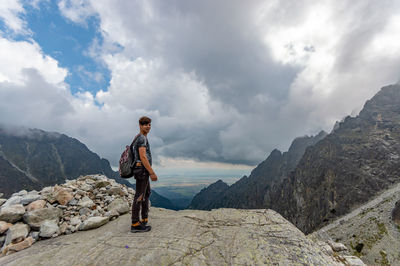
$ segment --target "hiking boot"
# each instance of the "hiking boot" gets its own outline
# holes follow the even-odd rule
[[[144,225],[147,225],[148,221],[148,218],[146,218],[141,220],[140,219],[140,223]]]
[[[151,226],[146,226],[142,224],[139,222],[136,223],[131,225],[131,231],[132,233],[143,232],[147,232],[151,230]]]

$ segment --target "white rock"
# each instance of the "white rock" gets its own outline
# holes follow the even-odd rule
[[[6,237],[4,245],[5,246],[12,243],[17,243],[24,240],[27,236],[29,232],[29,226],[26,224],[21,223],[17,223],[9,228],[7,231]]]
[[[78,225],[82,222],[81,221],[80,217],[74,217],[70,220],[70,224],[74,226]]]
[[[22,190],[18,192],[12,194],[12,196],[23,196],[28,194],[29,193],[25,190]]]
[[[344,244],[336,242],[330,241],[328,243],[331,247],[333,251],[338,252],[343,251],[347,251],[347,247]]]
[[[121,199],[116,199],[108,205],[108,211],[112,211],[113,210],[117,211],[120,215],[129,212],[129,208],[130,210],[128,203]]]
[[[21,204],[22,197],[20,196],[13,196],[9,198],[2,206],[3,207],[5,207],[13,205]]]
[[[361,259],[355,256],[344,256],[344,258],[347,262],[349,266],[366,266]]]
[[[79,229],[80,230],[88,230],[92,229],[97,228],[105,224],[109,221],[109,218],[107,217],[89,217],[87,220],[80,224]]]
[[[21,204],[26,205],[30,204],[30,203],[40,199],[41,197],[41,195],[37,194],[37,191],[35,195],[35,193],[30,194],[30,193],[24,196],[22,196],[21,203]]]
[[[14,223],[21,219],[25,213],[25,208],[20,204],[16,205],[15,205],[3,207],[0,210],[0,219],[1,221],[5,221],[10,223]]]
[[[39,236],[42,237],[48,238],[54,236],[52,235],[56,234],[58,235],[60,232],[60,230],[57,223],[53,220],[45,220],[40,227]]]
[[[91,208],[94,204],[95,206],[94,202],[88,197],[87,196],[83,197],[78,203],[78,206],[83,207]]]

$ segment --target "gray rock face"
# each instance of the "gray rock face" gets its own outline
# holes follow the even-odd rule
[[[38,230],[40,229],[40,227],[45,220],[54,220],[58,222],[60,218],[62,215],[62,210],[58,208],[50,207],[52,208],[45,208],[31,211],[26,213],[23,217],[24,222],[30,225],[33,229]]]
[[[130,209],[128,203],[125,201],[121,199],[116,199],[108,205],[108,211],[117,211],[120,215],[129,212]]]
[[[327,237],[344,244],[351,254],[359,257],[368,265],[400,265],[400,228],[396,225],[392,219],[392,210],[400,200],[400,183],[394,186],[377,197],[346,215],[326,226],[311,234],[320,239],[326,240]]]
[[[85,197],[81,199],[78,203],[78,207],[79,206],[83,208],[83,207],[92,208],[90,207],[94,206],[94,202],[88,197],[85,196]]]
[[[42,237],[48,238],[51,237],[56,234],[57,236],[60,232],[60,229],[55,221],[53,221],[45,220],[40,227],[39,236]]]
[[[29,193],[25,190],[22,190],[18,192],[12,194],[12,196],[24,196],[28,194]]]
[[[48,265],[111,265],[117,263],[121,265],[343,265],[333,257],[328,255],[315,243],[311,241],[300,231],[273,210],[246,210],[224,209],[214,210],[210,212],[186,210],[177,212],[163,209],[152,208],[150,214],[150,222],[153,227],[150,232],[138,234],[130,234],[130,215],[126,214],[100,228],[38,242],[28,249],[0,258],[0,264],[10,266],[38,265],[45,260]],[[50,246],[62,246],[62,248],[47,248]]]
[[[8,244],[20,242],[26,238],[29,232],[29,226],[25,224],[21,223],[18,223],[12,226],[8,229],[5,241],[4,246],[7,246]]]
[[[101,217],[97,216],[95,217],[90,217],[82,223],[80,224],[79,229],[80,230],[82,231],[97,228],[105,224],[109,221],[109,218],[107,217]]]
[[[74,226],[79,225],[81,223],[81,219],[78,217],[74,217],[70,220],[70,224]]]
[[[85,215],[89,213],[90,213],[90,209],[85,207],[86,208],[82,208],[79,210],[79,214],[81,215]]]
[[[2,206],[3,207],[5,207],[13,205],[21,204],[22,197],[20,196],[13,196],[9,198]]]
[[[0,210],[0,219],[1,221],[5,221],[10,223],[14,223],[22,218],[25,213],[25,208],[20,204],[16,205],[15,205],[4,207],[3,206]]]
[[[41,197],[42,196],[38,194],[38,192],[34,193],[30,193],[26,195],[22,196],[21,203],[21,204],[26,205],[28,205],[30,203],[40,199]]]

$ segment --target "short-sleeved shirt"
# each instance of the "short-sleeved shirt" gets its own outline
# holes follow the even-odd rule
[[[136,161],[140,161],[140,156],[138,151],[140,147],[146,147],[146,156],[151,166],[152,164],[152,157],[150,149],[150,145],[148,141],[147,137],[142,134],[139,134],[139,135],[135,142],[134,147],[135,147],[134,149],[136,154],[135,155]]]

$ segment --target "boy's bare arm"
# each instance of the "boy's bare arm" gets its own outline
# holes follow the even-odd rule
[[[146,168],[150,175],[151,180],[153,181],[157,181],[157,176],[153,170],[147,158],[146,153],[146,147],[139,147],[139,156],[142,163],[145,168]]]

